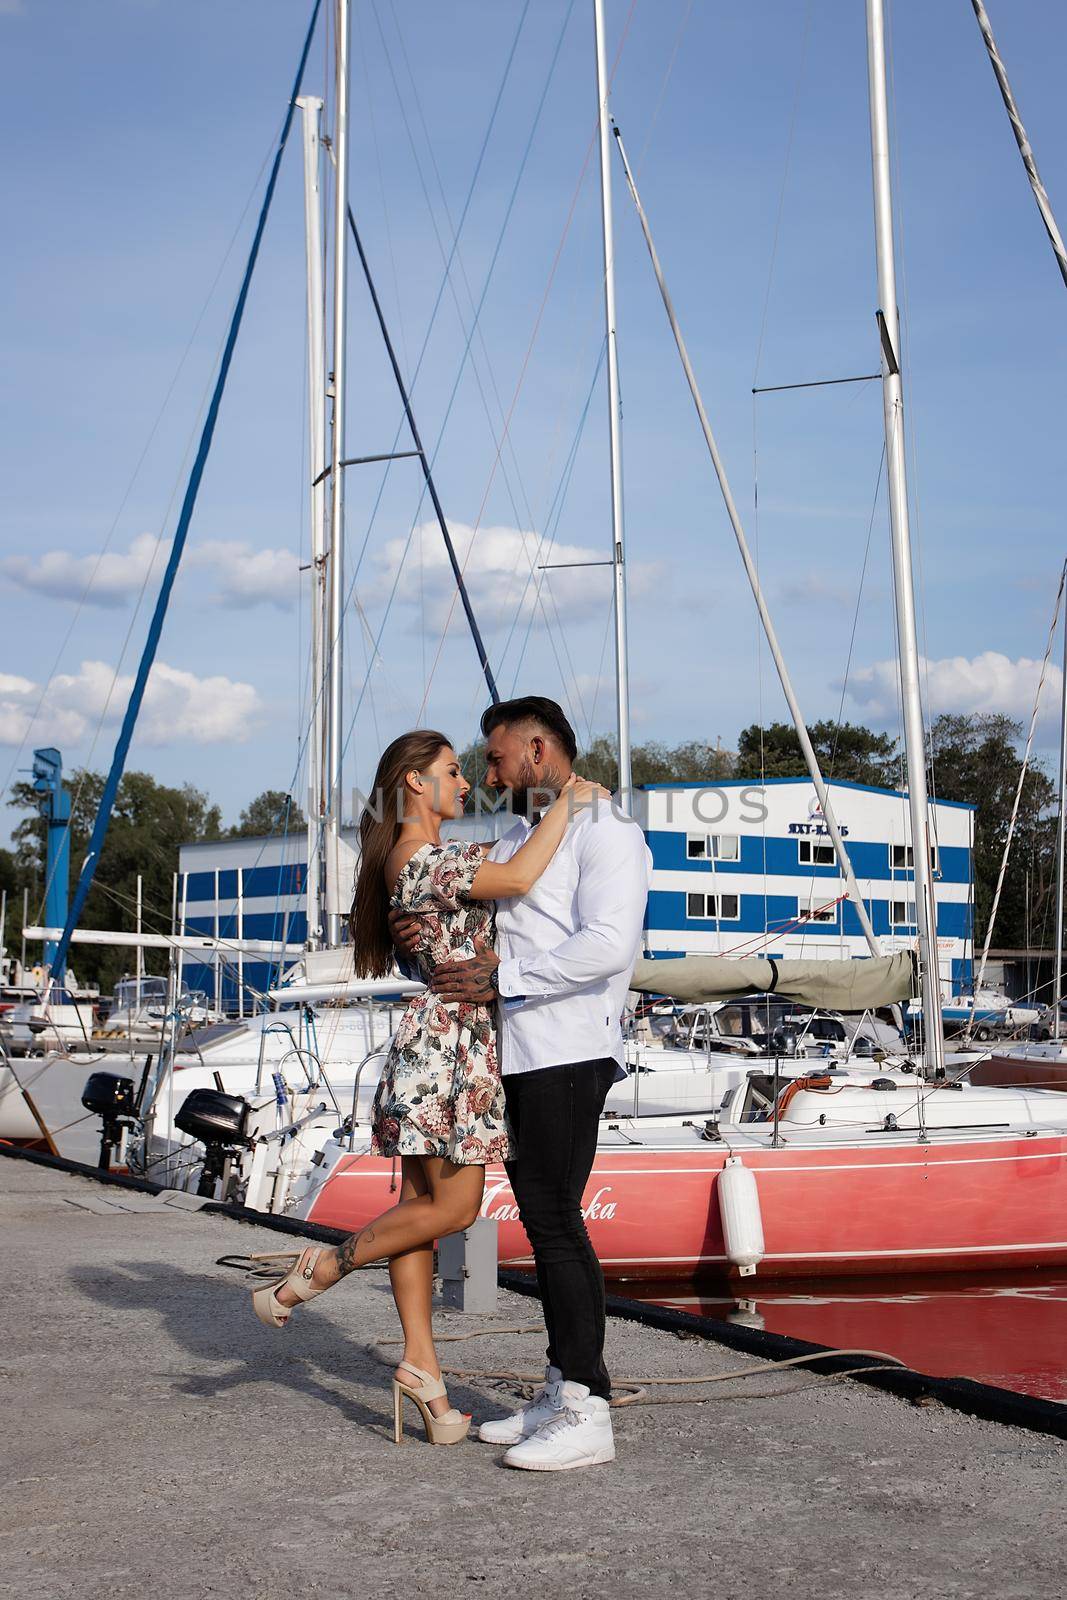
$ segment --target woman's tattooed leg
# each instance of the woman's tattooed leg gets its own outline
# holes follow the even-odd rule
[[[361,1265],[356,1258],[361,1244],[370,1245],[375,1240],[375,1230],[369,1227],[356,1234],[350,1236],[336,1249],[335,1258],[339,1275],[343,1277]],[[373,1260],[374,1256],[368,1256],[367,1260]]]

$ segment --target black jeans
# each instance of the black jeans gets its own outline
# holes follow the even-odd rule
[[[506,1102],[518,1153],[505,1167],[533,1250],[548,1336],[548,1361],[561,1370],[564,1379],[585,1385],[593,1395],[610,1398],[610,1380],[604,1363],[605,1319],[604,1279],[582,1217],[581,1202],[595,1156],[599,1120],[617,1065],[609,1058],[561,1065],[503,1077]]]

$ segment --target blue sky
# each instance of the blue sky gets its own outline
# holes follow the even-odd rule
[[[0,777],[27,763],[34,743],[57,742],[69,765],[109,760],[128,675],[137,657],[251,232],[310,6],[302,1],[0,0],[9,245],[0,261],[6,378],[0,446]],[[531,564],[603,557],[610,542],[598,199],[590,147],[595,111],[590,0],[533,0],[524,21],[521,0],[360,0],[353,33],[352,197],[406,374],[413,374],[510,50],[516,53],[413,394],[500,684],[561,697],[583,735],[613,729],[608,574],[595,569],[541,578],[543,605],[531,606]],[[844,715],[896,730],[887,517],[879,496],[862,595],[858,592],[882,448],[877,384],[752,398],[752,385],[870,372],[878,368],[862,1],[607,0],[614,102],[711,415],[808,718]],[[1065,540],[1062,376],[1067,355],[1067,304],[968,3],[897,2],[892,11],[893,98],[914,513],[931,709],[1029,711]],[[294,785],[306,708],[307,548],[303,218],[299,142],[293,137],[132,764],[206,789],[231,818],[259,789]],[[733,738],[748,721],[785,715],[634,218],[616,171],[617,266],[635,738]],[[486,695],[412,464],[348,474],[348,563],[365,621],[350,618],[346,675],[353,720],[345,786],[367,783],[384,740],[421,719],[467,741]],[[1059,96],[1067,55],[1067,11],[1041,0],[989,8],[1049,192],[1067,219],[1067,158]],[[351,455],[389,449],[401,416],[362,284],[352,273],[348,432]],[[322,93],[326,60],[320,31],[305,88]],[[1054,671],[1039,743],[1054,744]],[[366,638],[381,633],[380,658],[368,679]]]

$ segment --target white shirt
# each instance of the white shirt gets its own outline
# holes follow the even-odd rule
[[[602,802],[573,821],[544,873],[525,896],[496,901],[501,1069],[504,1076],[571,1062],[611,1057],[623,1064],[621,1015],[635,960],[639,954],[652,861],[641,827],[616,815],[609,804]],[[491,850],[489,860],[508,861],[529,837],[531,823],[522,818]]]

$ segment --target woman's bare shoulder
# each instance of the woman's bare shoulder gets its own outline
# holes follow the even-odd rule
[[[432,847],[428,841],[405,839],[396,844],[385,862],[384,876],[390,892],[395,889],[400,876],[407,864],[419,853]]]

